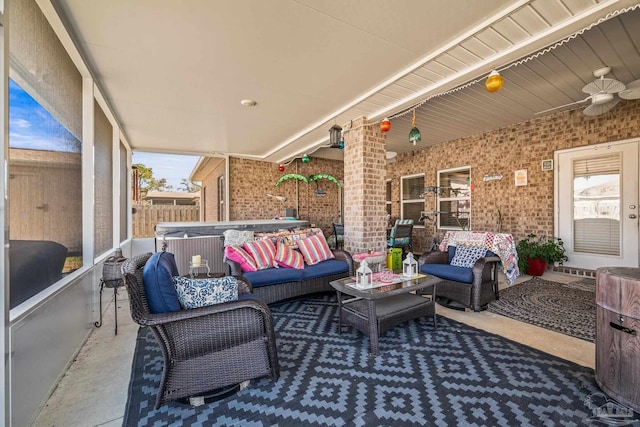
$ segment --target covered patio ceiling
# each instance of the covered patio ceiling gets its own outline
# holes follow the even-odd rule
[[[375,121],[392,116],[392,129],[387,135],[387,150],[401,153],[532,119],[536,112],[587,98],[580,88],[594,80],[593,71],[607,65],[613,69],[608,76],[626,84],[640,78],[640,4],[629,0],[485,0],[481,1],[369,0],[294,0],[262,1],[150,0],[133,2],[126,0],[50,0],[74,34],[76,44],[91,66],[96,83],[115,112],[124,136],[134,150],[199,155],[227,155],[284,163],[308,153],[321,157],[342,159],[342,150],[326,148],[329,128],[335,124],[349,129],[351,120],[363,116]],[[499,69],[506,83],[497,94],[484,91],[484,78],[494,69]],[[423,139],[416,147],[408,143],[412,107],[417,106],[417,123]],[[254,99],[258,104],[250,108],[241,105],[242,99]],[[564,40],[557,48],[535,55],[544,48]],[[588,102],[566,108],[585,108]]]

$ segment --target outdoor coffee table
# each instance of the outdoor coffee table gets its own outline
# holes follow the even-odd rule
[[[382,283],[374,279],[372,287],[363,288],[356,286],[354,278],[346,278],[329,282],[331,286],[337,291],[338,307],[338,333],[341,333],[343,322],[354,327],[363,333],[368,335],[370,340],[370,353],[374,355],[378,354],[378,341],[380,336],[393,327],[404,322],[424,316],[432,316],[435,329],[436,325],[435,302],[435,293],[436,283],[442,280],[433,276],[420,274],[414,278],[406,278],[401,275],[396,275],[393,283]],[[416,291],[422,291],[431,287],[430,299],[415,294]],[[343,294],[354,298],[343,299]]]

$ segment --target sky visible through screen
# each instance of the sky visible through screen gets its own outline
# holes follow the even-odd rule
[[[147,167],[152,169],[154,178],[158,180],[164,178],[167,180],[167,184],[173,187],[172,191],[184,191],[184,189],[180,188],[182,179],[188,179],[197,162],[200,157],[196,156],[191,156],[171,154],[165,154],[141,152],[134,152],[132,156],[132,164],[142,164]]]
[[[9,146],[13,148],[49,151],[81,153],[82,143],[72,134],[53,116],[15,82],[9,79]],[[133,152],[132,157],[132,164],[140,163],[153,170],[153,177],[158,180],[165,178],[168,185],[173,186],[172,191],[185,191],[180,188],[182,179],[188,179],[200,156],[193,156],[139,152]]]

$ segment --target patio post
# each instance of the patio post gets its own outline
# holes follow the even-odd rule
[[[377,124],[362,117],[355,120],[344,128],[344,201],[345,249],[353,253],[363,252],[369,249],[376,251],[382,251],[386,250],[385,191],[386,165],[385,152],[385,135]]]

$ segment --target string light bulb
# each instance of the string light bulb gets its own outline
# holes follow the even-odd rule
[[[280,164],[278,168],[279,171],[282,172],[285,170],[285,166],[281,164]]]
[[[413,111],[412,124],[412,128],[410,131],[409,138],[409,142],[410,142],[415,146],[417,142],[421,142],[421,135],[420,131],[416,126],[416,110],[415,107]]]
[[[388,118],[384,118],[380,123],[380,127],[381,131],[385,133],[388,132],[391,128],[391,123],[389,119]]]
[[[308,155],[306,154],[304,154],[301,159],[303,163],[307,164],[308,162],[309,164],[310,159]]]
[[[493,93],[499,91],[503,87],[504,81],[503,77],[495,70],[493,70],[486,79],[485,84],[485,88],[487,92]]]

